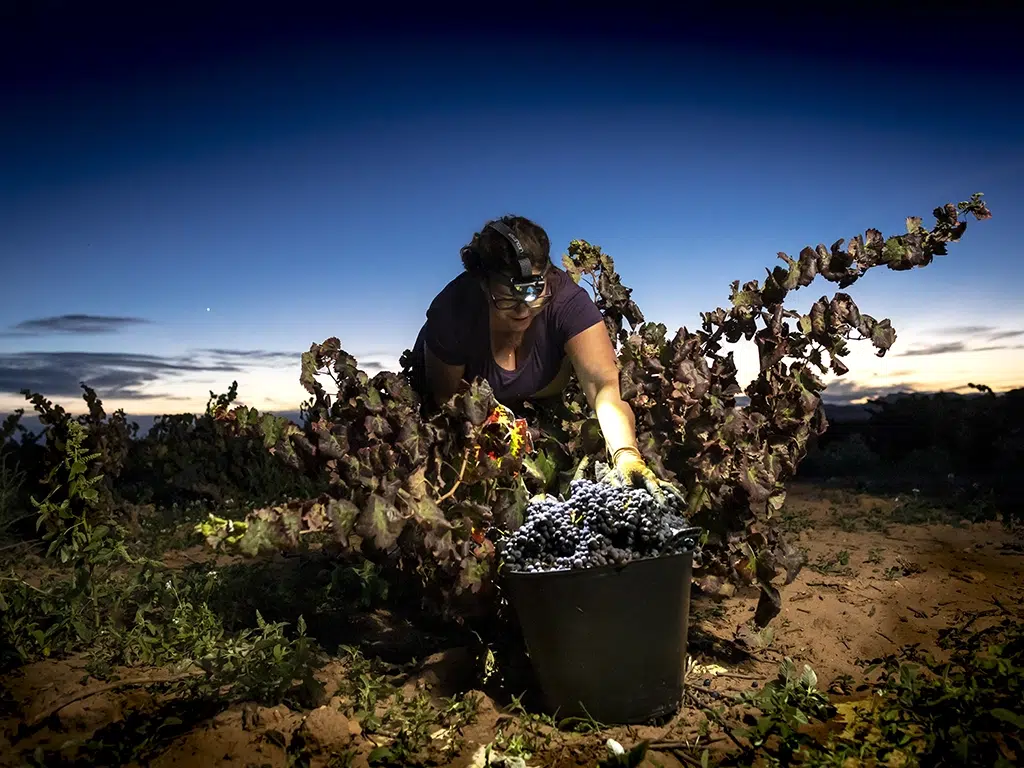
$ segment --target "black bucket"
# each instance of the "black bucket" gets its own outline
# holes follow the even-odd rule
[[[589,717],[606,724],[640,723],[676,712],[681,704],[687,643],[693,553],[688,553],[636,560],[624,565],[541,573],[506,573],[504,583],[510,602],[518,617],[524,638],[547,708],[561,717]]]

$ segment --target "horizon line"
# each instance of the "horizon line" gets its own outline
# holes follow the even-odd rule
[[[944,388],[929,390],[901,389],[873,396],[863,396],[845,400],[829,399],[825,389],[820,397],[824,406],[839,407],[858,406],[862,407],[869,406],[872,400],[884,400],[890,397],[949,395],[960,397],[973,397],[982,396],[987,393],[979,390],[961,391],[970,389],[967,384],[955,389]],[[206,413],[205,409],[196,409],[173,412],[131,412],[124,410],[125,416],[129,418],[158,418],[164,416],[194,415],[201,416]],[[230,407],[245,406],[262,413],[274,415],[301,413],[301,405],[279,408],[260,408],[236,401]],[[0,413],[0,419],[5,419],[16,414],[19,409],[23,411],[21,418],[38,418],[39,414],[32,408],[22,408]],[[991,388],[992,394],[1001,396],[1024,388],[1024,384],[1003,389]],[[65,406],[61,406],[70,416],[78,416],[88,412],[83,400],[83,408],[77,413]],[[741,394],[736,396],[737,404],[746,405],[749,401],[749,395]],[[122,409],[105,410],[108,417]]]

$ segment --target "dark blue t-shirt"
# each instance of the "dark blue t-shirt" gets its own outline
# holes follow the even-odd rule
[[[464,377],[468,382],[479,376],[489,382],[499,402],[508,405],[529,398],[549,385],[557,375],[565,358],[565,345],[568,340],[597,323],[603,323],[603,316],[587,291],[562,270],[552,266],[548,278],[552,296],[534,319],[524,338],[516,370],[506,371],[494,361],[491,344],[488,301],[476,278],[465,272],[454,279],[435,297],[426,314],[427,319],[420,331],[412,351],[411,361],[417,388],[425,387],[423,345],[427,344],[435,356],[445,363],[466,366]]]

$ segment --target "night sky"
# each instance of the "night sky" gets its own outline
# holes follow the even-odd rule
[[[876,359],[868,343],[853,344],[849,374],[828,388],[828,400],[847,403],[897,390],[962,390],[971,381],[1001,390],[1024,385],[1024,255],[1015,232],[1024,208],[1024,65],[1010,20],[967,13],[924,17],[888,13],[796,19],[734,13],[724,18],[552,14],[522,3],[498,17],[415,19],[338,19],[311,9],[294,18],[259,17],[237,5],[175,6],[161,16],[120,6],[86,15],[71,1],[5,4],[0,22],[0,414],[28,405],[19,391],[26,386],[80,413],[80,380],[96,388],[107,407],[138,415],[202,410],[209,394],[239,381],[239,400],[265,410],[294,410],[307,395],[298,384],[299,356],[312,343],[336,335],[368,372],[395,367],[402,350],[412,345],[431,298],[460,271],[459,249],[487,220],[510,212],[530,217],[548,229],[556,264],[574,237],[603,246],[649,320],[696,328],[700,312],[727,305],[730,281],[762,279],[777,255],[879,228],[886,235],[905,232],[905,216],[921,215],[929,226],[933,207],[984,192],[995,218],[969,224],[965,240],[924,270],[875,270],[849,289],[864,313],[891,318],[899,336],[888,356]],[[838,287],[821,280],[793,295],[790,307],[803,310]],[[755,374],[753,343],[736,346],[742,384]]]

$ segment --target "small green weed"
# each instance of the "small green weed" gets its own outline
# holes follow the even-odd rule
[[[425,690],[418,690],[409,697],[398,687],[389,667],[378,660],[368,659],[356,648],[343,646],[347,667],[346,675],[340,680],[337,695],[343,700],[342,709],[345,714],[359,722],[364,732],[381,736],[388,742],[371,752],[369,759],[370,765],[417,765],[436,759],[452,760],[464,746],[463,729],[476,720],[481,700],[479,695],[473,692],[445,699],[441,707],[435,706]]]
[[[829,511],[830,517],[835,525],[845,532],[855,532],[859,529],[860,516],[855,508],[841,508],[833,506]]]
[[[790,533],[798,533],[811,527],[812,525],[812,520],[808,512],[801,510],[794,510],[784,507],[779,514],[779,528]]]
[[[723,708],[705,710],[705,716],[723,730],[736,747],[719,765],[742,766],[813,766],[817,768],[845,768],[852,765],[981,765],[1010,768],[1024,749],[1024,624],[1019,617],[998,609],[975,614],[940,633],[939,646],[948,657],[942,662],[910,645],[886,657],[863,662],[867,676],[877,673],[870,696],[833,705],[816,687],[817,677],[809,666],[799,672],[789,658],[780,667],[778,677],[758,691],[741,693],[736,701],[759,712],[743,712],[741,726],[734,723]],[[852,677],[843,674],[828,689],[835,694],[849,695],[854,691]],[[999,614],[998,620],[981,630],[972,625]],[[829,722],[829,728],[808,730],[805,726]]]
[[[884,572],[885,577],[890,580],[893,580],[923,572],[924,569],[916,563],[909,561],[900,555],[897,555],[894,564],[887,568]]]
[[[883,563],[883,558],[884,548],[875,547],[870,549],[864,561],[865,563],[877,565]]]
[[[824,554],[818,557],[815,563],[809,565],[808,567],[817,572],[824,575],[848,575],[852,574],[852,570],[848,567],[850,558],[850,553],[846,550],[841,550],[833,554]]]

